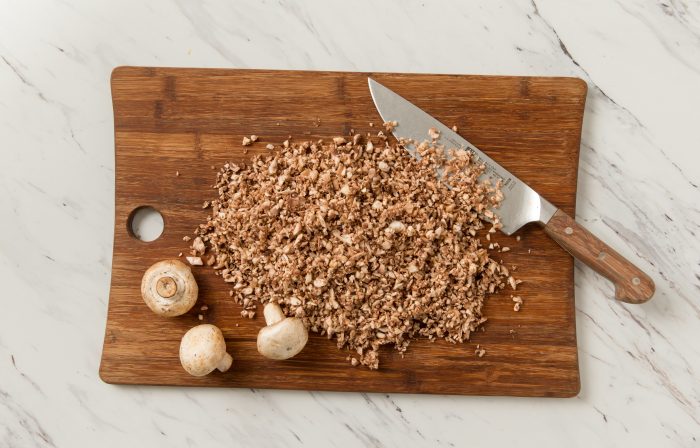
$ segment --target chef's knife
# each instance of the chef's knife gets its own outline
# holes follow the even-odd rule
[[[654,295],[655,286],[652,280],[638,268],[579,224],[574,219],[542,197],[530,187],[454,131],[394,92],[368,77],[369,88],[376,107],[384,122],[398,121],[398,125],[392,132],[396,138],[421,142],[427,139],[429,128],[435,128],[440,134],[438,142],[446,147],[461,148],[472,152],[476,160],[487,167],[482,177],[500,180],[504,199],[497,211],[503,225],[501,231],[509,236],[526,224],[535,222],[544,228],[545,233],[571,254],[614,283],[616,299],[628,303],[644,303]],[[415,148],[408,144],[407,149],[415,156]]]

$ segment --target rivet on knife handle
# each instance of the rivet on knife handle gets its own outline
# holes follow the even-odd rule
[[[642,271],[579,224],[571,217],[559,209],[544,227],[545,232],[562,247],[575,257],[615,284],[615,298],[620,301],[636,304],[646,302],[653,296],[655,289],[654,282]]]

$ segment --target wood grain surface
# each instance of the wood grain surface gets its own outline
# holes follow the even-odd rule
[[[158,317],[147,308],[140,295],[141,276],[152,263],[186,252],[189,244],[183,241],[207,215],[202,201],[214,198],[215,168],[230,160],[240,163],[265,150],[266,143],[278,143],[291,136],[297,140],[326,138],[351,132],[376,132],[381,120],[371,100],[366,81],[369,75],[450,126],[456,124],[460,133],[569,214],[574,215],[580,132],[587,88],[583,81],[573,78],[499,77],[447,75],[117,67],[111,80],[115,121],[116,186],[114,243],[111,288],[100,376],[107,383],[354,391],[570,397],[579,392],[579,382],[574,309],[573,259],[534,224],[519,231],[520,240],[497,233],[495,240],[511,249],[501,259],[518,266],[516,275],[524,281],[518,292],[525,300],[520,312],[514,312],[509,290],[490,297],[484,309],[489,322],[466,343],[455,345],[440,341],[415,340],[403,358],[390,347],[382,347],[380,370],[349,366],[345,353],[324,337],[313,335],[299,356],[283,362],[266,360],[256,352],[256,334],[264,323],[260,312],[254,320],[240,317],[240,308],[229,299],[227,285],[206,266],[192,269],[200,287],[200,301],[188,314],[175,318]],[[197,323],[200,305],[208,305],[203,322],[220,326],[235,361],[230,371],[197,378],[189,376],[179,365],[178,350],[181,336]],[[151,206],[160,211],[166,224],[162,236],[145,244],[128,231],[129,216],[140,206]],[[244,154],[243,135],[257,134],[261,139]],[[487,351],[480,359],[474,353],[477,343]]]
[[[563,211],[558,210],[544,228],[546,234],[556,241],[572,255],[614,283],[615,287],[615,298],[623,302],[636,304],[643,303],[651,299],[655,291],[655,285],[651,278],[643,272],[636,266],[586,229]]]

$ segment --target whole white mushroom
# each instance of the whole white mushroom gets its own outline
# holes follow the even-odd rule
[[[294,317],[286,317],[281,308],[277,303],[269,303],[265,305],[263,312],[267,326],[262,328],[259,332],[257,339],[257,346],[259,353],[268,358],[276,360],[284,360],[292,357],[298,354],[304,347],[308,340],[308,332],[301,319]]]
[[[179,354],[181,363],[184,369],[190,374],[194,376],[204,376],[210,373],[215,369],[225,372],[231,367],[233,360],[232,356],[227,353],[225,341],[223,334],[219,328],[210,324],[203,324],[192,328],[186,332],[181,341]]]
[[[167,317],[179,316],[190,310],[197,300],[198,294],[198,286],[189,266],[178,260],[165,260],[153,264],[143,275],[141,289],[143,300],[154,313]]]

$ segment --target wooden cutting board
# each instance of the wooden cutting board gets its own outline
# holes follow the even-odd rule
[[[119,67],[113,72],[111,81],[115,122],[116,181],[114,244],[110,298],[100,375],[107,383],[354,391],[569,397],[580,390],[576,340],[572,259],[533,224],[518,232],[522,240],[496,233],[496,240],[512,250],[501,255],[504,261],[518,266],[517,274],[524,282],[517,293],[526,300],[520,312],[514,312],[509,290],[489,298],[484,310],[489,322],[466,343],[455,345],[440,341],[415,340],[403,358],[389,346],[382,348],[380,370],[349,366],[346,352],[337,349],[334,342],[313,334],[301,355],[279,363],[264,359],[256,351],[256,334],[264,322],[260,313],[252,320],[240,316],[241,309],[229,298],[227,285],[207,267],[193,268],[200,287],[200,300],[190,313],[173,319],[156,316],[144,305],[139,291],[142,274],[154,262],[187,253],[188,243],[183,241],[207,215],[201,203],[216,196],[213,186],[218,168],[227,161],[242,162],[265,150],[266,143],[280,143],[291,135],[298,141],[330,137],[351,132],[377,132],[381,120],[370,98],[366,80],[369,75],[448,125],[456,124],[464,136],[567,213],[574,215],[581,125],[587,89],[585,82],[575,78],[505,77],[446,75]],[[197,378],[187,375],[178,363],[179,340],[189,328],[203,322],[221,327],[235,362],[230,371]],[[129,217],[140,206],[152,206],[164,216],[165,230],[157,240],[145,244],[129,232]],[[257,134],[261,140],[244,153],[243,135]],[[484,357],[474,356],[477,343],[487,351]],[[197,318],[202,304],[209,305],[202,321]]]

